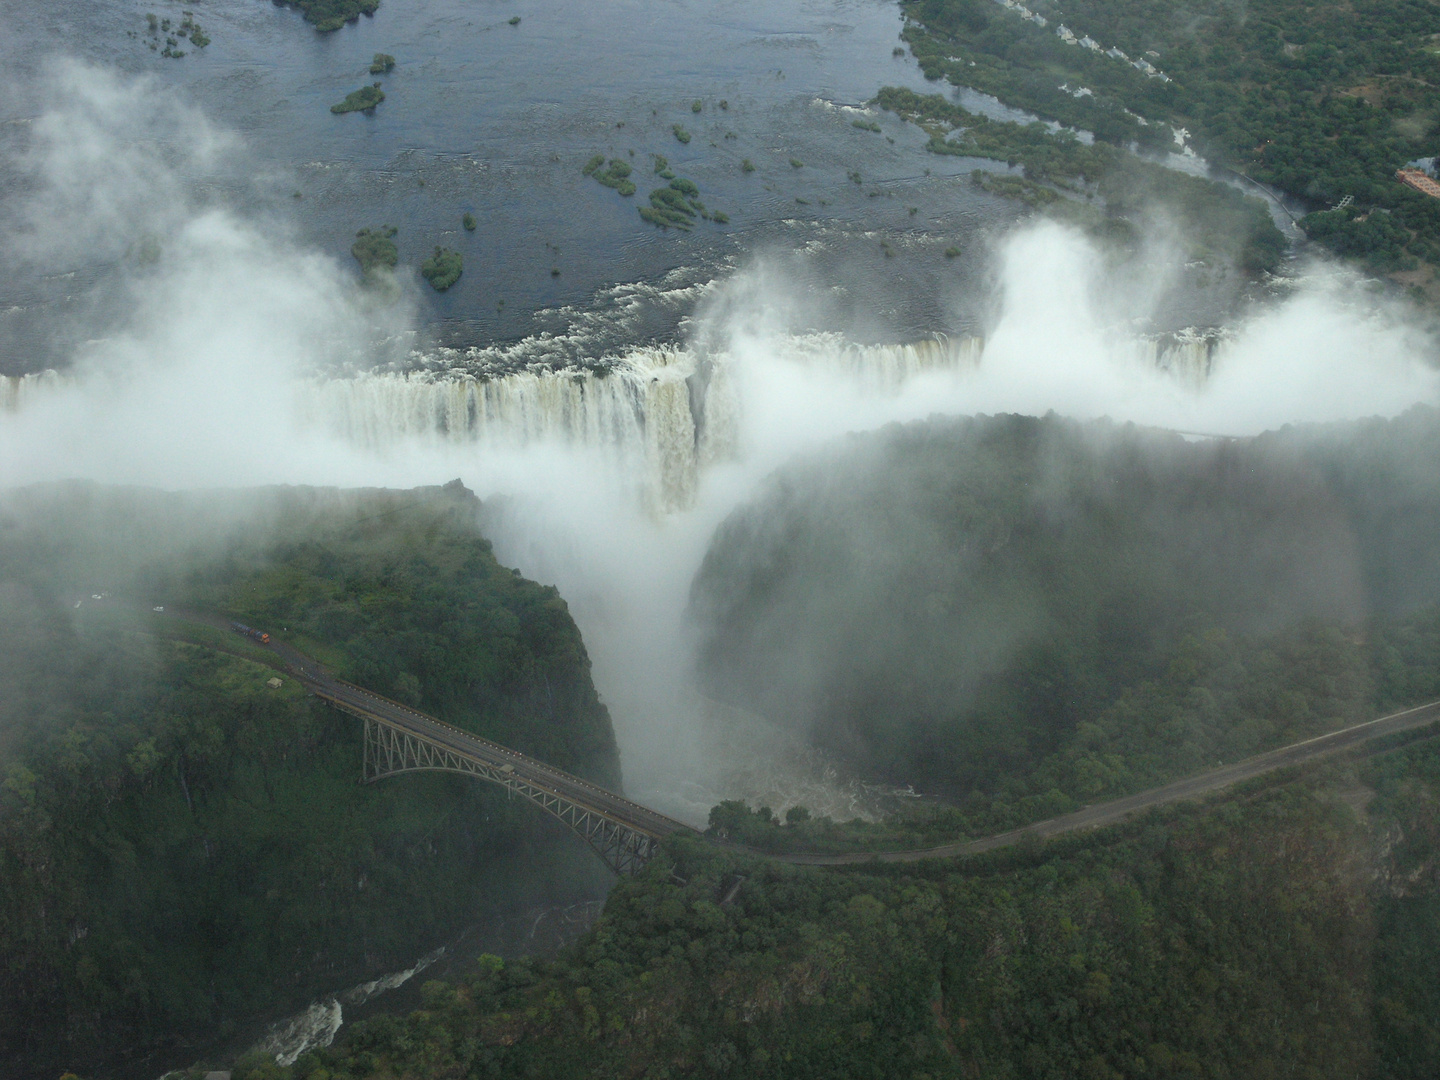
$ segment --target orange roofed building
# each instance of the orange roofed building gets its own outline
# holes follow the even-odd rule
[[[1399,169],[1396,174],[1397,179],[1416,190],[1433,197],[1440,198],[1440,183],[1419,169]]]

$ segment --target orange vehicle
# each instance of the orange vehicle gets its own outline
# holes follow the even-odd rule
[[[231,627],[237,632],[255,639],[264,644],[269,644],[271,640],[270,635],[266,632],[248,626],[239,622],[232,622]]]

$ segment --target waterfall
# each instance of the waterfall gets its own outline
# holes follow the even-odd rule
[[[740,427],[740,403],[734,359],[725,353],[697,353],[683,346],[650,346],[594,361],[531,362],[506,369],[456,352],[413,357],[414,366],[404,371],[375,371],[346,376],[315,376],[299,383],[296,403],[301,423],[374,450],[408,439],[499,448],[540,444],[567,445],[608,457],[636,478],[644,502],[659,515],[691,507],[703,469],[736,457]],[[983,338],[939,336],[905,345],[858,345],[832,333],[813,333],[786,338],[766,344],[773,359],[808,366],[879,395],[895,393],[908,381],[925,373],[974,369],[983,360]],[[1223,360],[1224,335],[1192,329],[1163,335],[1129,338],[1121,350],[1138,364],[1158,368],[1197,388]],[[0,377],[0,413],[18,411],[43,396],[75,383],[74,377],[47,371],[29,375]]]
[[[593,449],[633,468],[641,478],[644,499],[657,513],[687,509],[694,500],[702,467],[734,457],[739,429],[739,409],[731,358],[723,354],[700,357],[681,347],[648,347],[586,367],[533,367],[503,374],[475,373],[465,368],[411,370],[312,380],[305,396],[306,419],[359,444],[376,448],[398,439],[417,438],[503,447],[553,441]],[[942,337],[904,345],[858,346],[829,333],[794,337],[775,347],[781,359],[824,368],[879,392],[894,392],[908,379],[925,371],[971,367],[979,363],[982,342],[974,337],[955,340]]]
[[[17,376],[0,376],[0,410],[11,411],[19,411],[40,395],[64,385],[68,381],[55,370],[45,370],[40,372]]]

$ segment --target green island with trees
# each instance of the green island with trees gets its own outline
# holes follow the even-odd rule
[[[348,94],[343,101],[330,107],[330,111],[335,114],[343,114],[360,111],[373,115],[377,105],[385,100],[385,94],[380,88],[381,84],[377,82],[369,86],[363,87]]]
[[[378,272],[392,271],[398,264],[398,250],[393,238],[397,235],[398,230],[394,225],[362,229],[357,232],[356,239],[351,248],[351,254],[359,264],[364,280],[371,281]]]
[[[1201,0],[1182,9],[1156,0],[1026,2],[1045,25],[985,0],[914,0],[905,4],[907,41],[926,75],[993,94],[1009,104],[1094,133],[1098,141],[1116,146],[1132,143],[1155,150],[1175,149],[1171,129],[1185,128],[1195,149],[1210,161],[1309,202],[1315,211],[1300,222],[1308,235],[1342,255],[1354,257],[1372,271],[1440,295],[1433,268],[1440,263],[1440,201],[1403,185],[1394,174],[1408,163],[1440,153],[1436,122],[1440,117],[1440,9],[1421,0],[1314,5],[1297,0],[1262,0],[1239,9],[1220,0]],[[1060,26],[1100,47],[1089,48],[1060,37]]]
[[[306,22],[312,23],[318,32],[331,32],[341,29],[346,23],[358,21],[361,15],[373,16],[378,8],[380,0],[275,0],[279,4],[297,9],[301,12]]]
[[[362,746],[358,722],[311,697],[265,652],[235,633],[169,617],[151,606],[207,612],[279,631],[344,677],[612,787],[620,780],[610,720],[591,683],[585,648],[560,596],[499,564],[475,525],[479,502],[461,488],[346,492],[299,488],[186,495],[68,483],[14,490],[0,502],[0,874],[0,1060],[52,1075],[109,1056],[220,1036],[257,1016],[305,1006],[315,995],[404,967],[471,923],[487,905],[601,888],[605,870],[564,828],[494,789],[457,776],[426,773],[372,786],[359,786]]]
[[[420,269],[421,276],[438,292],[445,292],[458,281],[463,272],[463,256],[452,249],[436,246],[433,255],[422,263]]]

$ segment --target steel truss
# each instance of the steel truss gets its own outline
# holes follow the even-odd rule
[[[522,777],[504,765],[495,765],[362,715],[364,722],[364,757],[362,782],[371,783],[401,773],[427,770],[456,772],[500,784],[513,794],[527,799],[578,833],[618,875],[638,873],[657,852],[658,839],[593,808],[581,805]]]

